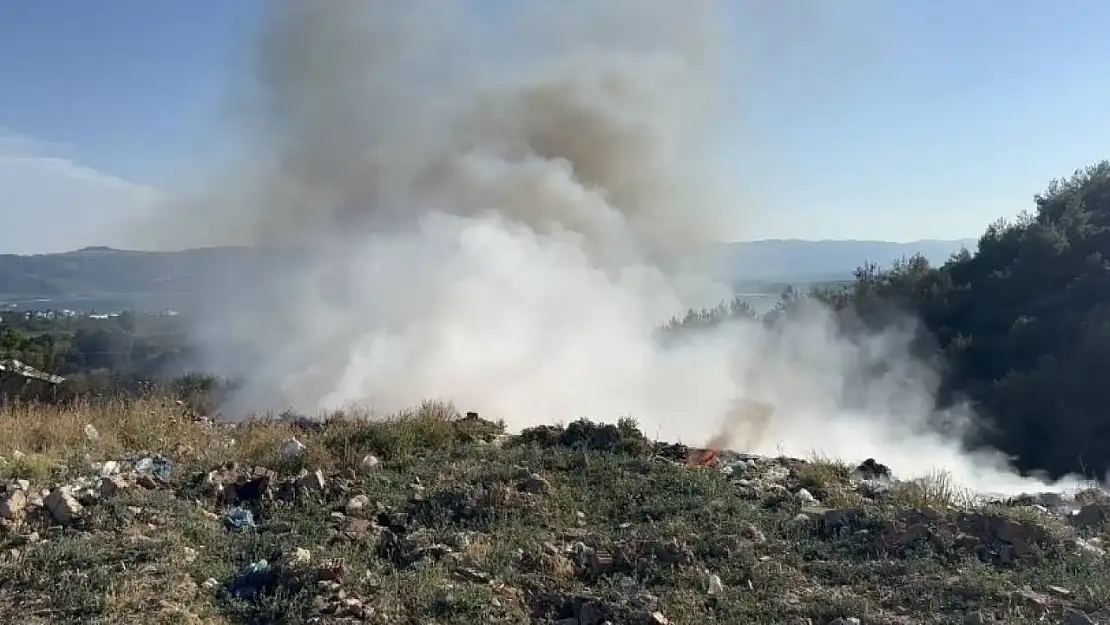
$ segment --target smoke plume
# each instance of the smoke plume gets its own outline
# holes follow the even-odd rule
[[[913,327],[896,327],[862,340],[843,337],[828,311],[811,304],[774,327],[739,322],[665,346],[654,339],[659,324],[690,306],[714,304],[729,293],[714,281],[704,259],[715,239],[738,236],[751,207],[741,171],[722,177],[716,141],[726,113],[721,86],[728,6],[711,0],[645,3],[628,0],[516,3],[341,0],[302,2],[271,2],[250,80],[243,83],[243,129],[250,149],[206,188],[161,217],[158,232],[179,244],[249,244],[284,250],[271,268],[223,291],[198,331],[208,347],[206,367],[248,380],[228,410],[292,409],[311,413],[356,403],[382,415],[437,397],[519,427],[586,417],[605,420],[632,415],[650,435],[700,445],[723,433],[734,433],[731,443],[759,452],[818,453],[858,461],[870,455],[909,475],[943,468],[968,485],[1002,492],[1029,487],[998,458],[969,455],[930,429],[938,377],[908,352]],[[768,421],[737,428],[735,405],[745,397],[776,407]]]

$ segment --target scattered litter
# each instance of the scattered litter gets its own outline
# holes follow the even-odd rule
[[[239,574],[228,589],[234,596],[242,598],[249,598],[258,594],[273,582],[275,572],[267,560],[261,559],[246,566]]]
[[[163,479],[168,479],[172,471],[172,464],[169,460],[159,457],[146,456],[140,459],[135,465],[135,471],[142,474],[146,474]]]
[[[238,506],[229,509],[224,516],[224,522],[227,527],[232,530],[251,529],[255,529],[257,526],[254,519],[253,513],[248,509]]]
[[[99,433],[95,427],[91,424],[87,424],[84,429],[85,436],[88,442],[93,442],[98,441],[100,437]]]

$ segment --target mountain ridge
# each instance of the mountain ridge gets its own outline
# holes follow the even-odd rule
[[[0,302],[24,308],[35,302],[37,307],[89,308],[91,301],[110,308],[116,306],[146,308],[178,307],[193,294],[203,292],[212,279],[229,280],[229,271],[272,270],[274,261],[286,258],[286,251],[234,246],[202,247],[168,251],[129,250],[100,246],[88,246],[74,251],[30,255],[0,254]],[[856,268],[871,261],[885,266],[897,259],[919,253],[938,265],[962,247],[974,250],[975,239],[923,239],[919,241],[766,239],[717,244],[713,254],[718,278],[736,286],[762,282],[802,283],[849,280]]]

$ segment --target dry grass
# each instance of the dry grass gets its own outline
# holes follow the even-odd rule
[[[912,529],[885,522],[907,507],[942,509],[967,504],[966,496],[941,472],[915,482],[895,483],[882,503],[854,492],[849,465],[819,457],[809,462],[768,460],[750,471],[791,466],[790,489],[810,488],[826,508],[854,508],[862,516],[840,529],[797,523],[801,505],[772,482],[755,491],[737,486],[742,476],[658,458],[659,449],[627,421],[615,429],[580,423],[501,440],[501,425],[458,415],[449,405],[431,403],[384,421],[368,421],[348,412],[317,428],[266,418],[230,427],[196,420],[177,403],[154,398],[130,402],[84,402],[65,407],[11,406],[0,409],[0,473],[48,488],[93,474],[93,463],[159,453],[174,462],[169,483],[152,489],[133,487],[89,505],[78,523],[66,527],[35,517],[0,525],[0,623],[338,623],[337,595],[317,582],[322,571],[338,571],[344,598],[357,598],[368,610],[359,618],[369,623],[546,623],[570,617],[585,603],[614,623],[643,622],[657,609],[674,624],[828,622],[839,617],[858,617],[865,623],[950,623],[975,610],[988,622],[1022,623],[1059,617],[1065,603],[1091,611],[1110,603],[1110,563],[1088,557],[1047,551],[1037,567],[984,565],[971,551],[941,551],[942,541],[919,541],[906,550],[886,532]],[[228,508],[195,480],[231,462],[273,469],[279,482],[293,480],[302,470],[323,470],[328,487],[284,500],[274,495],[249,503],[259,527],[232,531],[222,521]],[[1024,587],[1044,592],[1055,585],[1075,591],[1067,600],[1054,599],[1045,613],[1013,598]],[[273,566],[254,594],[238,594],[245,568],[266,559]],[[305,444],[305,454],[282,459],[277,448],[292,436]],[[998,513],[1023,525],[1039,523],[1038,513],[1005,509]],[[309,550],[312,562],[300,568],[282,564],[297,549]],[[363,513],[339,514],[356,495],[369,503]],[[371,473],[357,470],[366,453],[380,457],[380,467]],[[543,477],[541,486],[524,486],[534,473]],[[1106,535],[1107,527],[1095,527],[1088,535]],[[721,587],[708,595],[711,578]]]

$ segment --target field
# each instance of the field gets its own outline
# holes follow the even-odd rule
[[[505,435],[500,425],[432,403],[385,422],[340,415],[324,424],[275,419],[236,425],[214,424],[170,400],[147,399],[125,403],[84,403],[62,408],[14,406],[0,413],[0,469],[9,485],[0,507],[0,623],[557,623],[561,625],[827,623],[1092,623],[1110,620],[1110,562],[1099,545],[1106,533],[1103,494],[1092,490],[1067,503],[1046,497],[1004,502],[978,502],[948,485],[941,474],[912,482],[891,481],[876,462],[861,466],[820,459],[757,458],[722,452],[711,458],[694,449],[647,440],[630,421],[611,426],[580,422]],[[1075,515],[1060,515],[1061,504],[1076,508]]]

